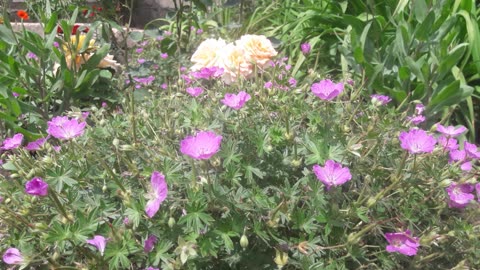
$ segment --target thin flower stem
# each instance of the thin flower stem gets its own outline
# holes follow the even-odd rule
[[[67,214],[65,209],[59,200],[57,194],[56,196],[56,192],[53,189],[49,188],[49,193],[48,191],[49,196],[65,218],[70,221],[73,221]]]
[[[33,228],[33,225],[28,222],[24,217],[14,212],[7,207],[6,207],[3,205],[1,205],[1,208],[9,214],[16,219],[20,220],[23,223],[29,227]]]
[[[122,183],[118,180],[115,174],[111,169],[105,162],[103,159],[100,158],[98,159],[101,165],[108,173],[112,178],[119,188],[124,192],[126,192],[126,190]]]
[[[192,159],[190,159],[190,161],[192,168],[192,186],[193,188],[196,184],[197,174],[197,172],[194,160]]]

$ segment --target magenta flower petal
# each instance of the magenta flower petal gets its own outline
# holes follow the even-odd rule
[[[474,186],[471,184],[467,184],[469,183],[462,184],[452,183],[449,187],[445,188],[449,196],[449,201],[448,203],[450,207],[455,208],[465,208],[470,202],[470,201],[474,200],[474,195],[472,194],[474,190]]]
[[[374,94],[370,96],[372,100],[372,103],[377,106],[384,105],[388,104],[392,99],[388,96],[376,94]]]
[[[408,132],[401,132],[399,139],[401,142],[401,147],[406,150],[408,150],[410,154],[428,153],[432,152],[435,146],[436,142],[434,137],[427,134],[424,130],[418,129],[412,129]]]
[[[36,177],[26,183],[25,188],[25,192],[30,195],[37,196],[47,196],[48,194],[48,185],[47,183],[43,181],[43,179],[39,177]]]
[[[16,248],[8,248],[3,255],[3,261],[7,264],[21,264],[23,261],[23,257],[19,250]]]
[[[24,134],[18,133],[11,138],[6,138],[3,143],[1,148],[0,149],[6,150],[10,150],[18,148],[21,144],[23,140],[24,136],[22,135]]]
[[[237,94],[233,94],[229,93],[225,94],[225,98],[220,101],[227,106],[236,110],[240,109],[244,106],[247,101],[251,99],[251,96],[247,93],[244,91],[242,91]]]
[[[180,149],[181,153],[189,156],[195,159],[208,159],[218,152],[221,144],[222,136],[218,135],[211,131],[202,131],[193,136],[188,136],[180,142]]]
[[[467,128],[463,126],[456,128],[454,126],[450,126],[446,127],[440,124],[437,124],[437,131],[449,137],[456,137],[467,131]]]
[[[28,143],[26,147],[24,148],[30,151],[37,151],[41,149],[44,144],[47,140],[47,138],[41,138],[29,143]]]
[[[454,138],[449,138],[444,136],[440,136],[438,139],[438,143],[447,151],[457,150],[459,146],[458,143],[458,141]]]
[[[425,116],[421,115],[417,115],[412,117],[407,117],[407,121],[411,122],[413,125],[417,125],[421,123],[425,122],[426,119]]]
[[[468,143],[466,140],[464,143],[464,150],[465,150],[468,157],[475,159],[480,159],[480,152],[475,144]]]
[[[102,256],[103,256],[106,245],[107,240],[106,239],[106,238],[100,235],[95,235],[93,239],[88,239],[86,242],[91,245],[95,246],[100,252]]]
[[[344,84],[341,82],[336,84],[331,81],[332,80],[327,79],[323,80],[318,83],[314,83],[311,87],[311,91],[318,97],[323,100],[327,100],[328,101],[332,100],[340,94],[344,89]]]
[[[157,213],[162,203],[166,198],[168,193],[168,188],[167,184],[165,180],[165,176],[160,172],[154,171],[151,177],[151,186],[152,190],[147,196],[151,198],[147,203],[145,209],[147,215],[150,219]]]
[[[52,136],[58,139],[63,140],[67,140],[83,135],[86,124],[86,122],[80,122],[76,119],[70,119],[66,116],[60,117],[62,116],[58,116],[53,118],[48,123],[47,133]]]
[[[387,252],[398,252],[405,255],[409,256],[413,256],[417,254],[418,248],[420,246],[418,238],[412,237],[411,238],[410,231],[406,230],[408,231],[401,233],[386,233],[385,236],[389,244],[386,248]]]
[[[153,250],[154,246],[158,239],[155,235],[151,235],[145,240],[144,247],[144,252],[147,253],[151,252]]]
[[[187,89],[186,87],[186,92],[191,95],[191,96],[196,97],[203,93],[203,88],[201,87],[188,87]]]
[[[332,186],[338,186],[350,181],[352,177],[350,172],[347,167],[343,168],[341,164],[336,162],[332,160],[327,160],[324,167],[319,166],[318,164],[313,166],[313,170],[318,180],[325,184],[328,191]]]
[[[310,53],[311,49],[311,45],[307,42],[304,43],[303,42],[300,46],[300,50],[301,48],[302,53],[306,55],[306,54]]]

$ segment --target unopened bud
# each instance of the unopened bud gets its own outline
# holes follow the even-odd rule
[[[113,146],[114,145],[117,149],[119,145],[119,140],[116,138],[114,138],[112,142]]]
[[[107,190],[107,186],[105,185],[103,185],[102,190],[102,191],[104,194]]]
[[[297,168],[301,166],[302,164],[302,159],[295,159],[291,161],[291,165],[292,167]]]
[[[170,228],[174,228],[173,227],[176,223],[175,219],[172,217],[170,217],[168,221],[168,225]]]
[[[243,234],[240,239],[240,246],[245,250],[248,246],[249,242],[247,236],[244,234]]]
[[[214,158],[210,161],[210,162],[213,167],[217,167],[220,166],[221,163],[220,158],[216,157]]]
[[[343,131],[346,133],[350,132],[351,130],[351,129],[348,125],[344,125],[343,127]]]
[[[19,174],[14,173],[9,176],[12,178],[18,178],[19,176]]]
[[[444,179],[446,180],[442,180],[439,184],[439,187],[442,188],[444,188],[449,187],[452,183],[453,182],[452,179]]]
[[[289,141],[293,139],[293,133],[289,132],[284,134],[284,138],[288,141]]]
[[[50,156],[46,156],[42,158],[42,161],[47,164],[52,164],[53,162],[52,158]]]
[[[367,202],[367,207],[369,208],[375,204],[376,204],[377,201],[376,198],[372,197],[368,199]]]
[[[266,151],[264,152],[270,153],[273,149],[272,145],[266,145],[264,149]]]
[[[288,262],[289,256],[288,258],[288,253],[280,251],[276,249],[276,256],[274,260],[274,261],[277,265],[279,269],[283,268]]]
[[[134,146],[130,145],[120,145],[120,150],[123,151],[133,151],[135,149]]]

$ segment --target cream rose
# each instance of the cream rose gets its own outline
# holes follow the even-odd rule
[[[226,45],[226,42],[222,39],[207,39],[201,43],[193,55],[192,54],[191,61],[195,64],[190,68],[194,71],[197,71],[204,67],[208,67],[217,66],[217,62],[219,61],[219,57],[220,53]]]
[[[232,43],[228,43],[222,50],[218,64],[218,66],[224,69],[224,73],[222,79],[225,83],[229,84],[235,81],[240,77],[248,78],[252,75],[253,71],[253,67],[251,63],[247,62],[245,56],[245,52],[242,48],[237,46]]]
[[[241,47],[246,53],[247,60],[257,65],[262,68],[266,67],[269,62],[273,57],[277,55],[277,51],[273,47],[271,42],[265,36],[261,35],[244,35],[236,42],[237,46]]]

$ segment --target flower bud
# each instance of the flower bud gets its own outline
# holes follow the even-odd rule
[[[51,257],[52,260],[55,261],[60,257],[60,255],[58,251],[55,251],[53,255]]]
[[[101,119],[99,122],[99,125],[102,126],[106,123],[105,119]]]
[[[18,178],[19,176],[19,174],[14,173],[9,176],[12,178]]]
[[[288,262],[289,256],[288,258],[288,253],[280,251],[276,249],[276,256],[274,260],[274,261],[277,265],[279,269],[283,268]]]
[[[34,223],[34,228],[37,230],[45,230],[49,227],[44,223],[40,222],[36,223]]]
[[[288,141],[292,140],[294,136],[293,133],[290,132],[286,133],[288,132],[284,133],[284,138]]]
[[[120,145],[120,151],[133,151],[135,149],[133,145]]]
[[[210,160],[210,164],[214,167],[219,167],[221,165],[221,161],[220,158],[216,157]]]
[[[168,221],[168,224],[169,228],[173,228],[173,227],[176,223],[175,219],[172,217],[170,217]]]
[[[117,149],[119,145],[119,140],[116,138],[114,138],[112,142],[113,146],[114,145]]]
[[[104,194],[107,190],[107,186],[105,185],[103,185],[102,190],[102,191]]]
[[[50,156],[46,156],[42,158],[42,162],[48,164],[52,164],[53,162],[52,158]]]
[[[345,133],[349,133],[351,130],[351,128],[347,125],[343,125],[343,130]]]
[[[266,145],[264,149],[266,151],[264,152],[270,153],[273,149],[272,145],[268,144],[269,145]]]
[[[240,246],[245,250],[248,246],[249,242],[248,239],[245,234],[243,234],[240,239]]]
[[[302,164],[302,160],[301,158],[299,159],[295,159],[291,161],[291,166],[295,168],[297,168],[301,166]]]
[[[375,204],[376,204],[377,201],[376,198],[372,197],[368,199],[367,204],[367,208],[369,208]]]
[[[5,201],[5,204],[9,204],[11,202],[11,198],[7,198]]]
[[[439,188],[444,188],[449,187],[452,183],[452,179],[444,179],[446,180],[442,180],[439,185],[441,187]]]

